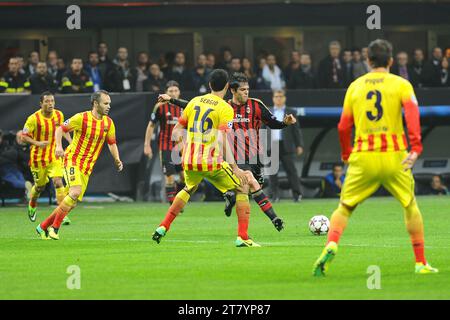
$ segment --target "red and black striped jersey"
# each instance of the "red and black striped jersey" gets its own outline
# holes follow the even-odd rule
[[[257,155],[262,154],[262,149],[259,140],[261,126],[264,124],[273,129],[281,129],[287,126],[282,122],[276,120],[276,118],[264,104],[262,101],[253,98],[249,98],[246,103],[241,105],[233,103],[233,101],[229,99],[228,103],[233,107],[235,115],[233,122],[234,136],[234,140],[233,142],[235,159],[240,163],[244,161],[247,163],[250,159],[254,159]]]
[[[182,108],[174,104],[168,103],[165,103],[156,105],[151,116],[151,122],[155,125],[159,122],[160,126],[159,137],[159,147],[161,151],[171,150],[175,147],[176,143],[172,139],[172,133],[173,129],[178,122],[183,110]]]

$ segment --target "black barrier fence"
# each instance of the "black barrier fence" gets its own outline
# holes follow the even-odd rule
[[[143,145],[146,127],[158,94],[149,93],[111,94],[112,104],[110,115],[116,125],[118,146],[125,166],[124,171],[120,174],[116,172],[107,148],[104,148],[91,177],[88,189],[88,193],[105,193],[112,192],[135,197],[138,185],[146,178],[146,167],[148,175],[148,164],[143,155]],[[299,109],[298,115],[301,128],[325,128],[335,127],[338,121],[339,107],[342,103],[346,90],[296,90],[287,92],[287,105]],[[22,128],[28,116],[39,109],[39,96],[31,95],[0,95],[0,128],[4,131],[16,131]],[[423,111],[437,107],[445,111],[436,115],[429,113],[421,122],[426,125],[449,125],[450,89],[417,89],[416,93]],[[77,113],[90,109],[90,95],[56,95],[56,107],[61,110],[67,119]],[[252,91],[251,96],[261,99],[269,107],[272,103],[272,93],[267,91]],[[191,92],[183,94],[183,98],[189,99],[196,94]],[[302,112],[306,110],[314,110],[321,111],[311,114]]]

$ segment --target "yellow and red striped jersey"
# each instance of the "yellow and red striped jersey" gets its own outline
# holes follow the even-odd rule
[[[106,116],[99,120],[94,117],[91,111],[86,111],[75,115],[63,123],[62,128],[64,132],[74,132],[72,142],[65,151],[64,166],[75,166],[79,168],[82,173],[88,175],[91,173],[106,140],[108,144],[114,144],[116,143],[114,123],[110,117]]]
[[[220,169],[223,159],[222,159],[219,141],[219,130],[227,130],[232,128],[233,124],[234,112],[231,106],[218,96],[211,94],[195,97],[189,102],[179,120],[180,124],[187,128],[187,142],[183,150],[182,162],[184,170],[201,171],[211,171]]]
[[[45,167],[56,159],[55,156],[55,146],[56,148],[55,134],[56,128],[60,126],[64,121],[64,116],[62,112],[58,110],[54,110],[51,117],[46,118],[40,110],[39,110],[27,118],[26,122],[23,129],[23,134],[28,136],[37,141],[47,141],[49,142],[47,146],[43,148],[33,145],[30,148],[30,165],[33,169]]]
[[[418,105],[412,85],[406,80],[398,76],[385,72],[370,72],[354,81],[349,87],[346,94],[340,122],[338,127],[339,131],[343,159],[347,160],[351,152],[362,152],[367,151],[386,152],[402,151],[408,149],[408,141],[404,129],[402,117],[402,108],[405,112],[405,118],[408,129],[408,135],[412,150],[420,154],[422,151],[421,134]],[[351,137],[353,125],[355,126],[355,131],[353,149],[351,143]]]

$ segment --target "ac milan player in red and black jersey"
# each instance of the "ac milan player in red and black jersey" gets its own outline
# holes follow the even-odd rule
[[[262,153],[262,149],[259,143],[259,131],[263,124],[272,129],[281,129],[285,127],[296,123],[296,117],[290,114],[285,116],[284,120],[279,122],[270,111],[259,99],[249,98],[249,88],[248,79],[243,73],[235,72],[230,77],[230,87],[233,98],[227,102],[234,108],[235,116],[233,123],[233,128],[235,133],[235,137],[233,142],[235,158],[239,168],[243,170],[250,170],[255,178],[261,184],[261,189],[256,191],[252,195],[253,199],[257,202],[261,209],[270,219],[278,231],[283,230],[283,222],[275,213],[271,203],[262,191],[262,187],[264,180],[261,163],[258,158]],[[235,203],[234,192],[228,192],[224,194],[226,202],[225,213],[229,216]],[[170,102],[184,107],[189,102],[182,100],[170,99]]]
[[[183,108],[176,104],[163,100],[159,98],[151,115],[151,118],[146,130],[144,149],[144,154],[150,158],[153,158],[153,152],[151,146],[151,142],[156,124],[159,123],[160,127],[159,138],[159,145],[161,165],[165,178],[165,188],[167,201],[171,204],[173,201],[177,193],[177,184],[175,180],[175,174],[178,173],[180,177],[180,183],[182,183],[183,175],[181,164],[175,164],[172,159],[172,150],[175,150],[176,146],[176,142],[172,140],[172,133],[173,129],[177,123],[179,118],[182,114]],[[180,93],[179,84],[175,81],[169,81],[166,85],[166,94],[162,96],[174,99],[179,99]]]

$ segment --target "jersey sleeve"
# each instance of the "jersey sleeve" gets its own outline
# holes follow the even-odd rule
[[[194,99],[190,101],[184,110],[181,116],[179,117],[178,122],[181,125],[185,128],[187,127],[188,121],[194,107],[195,101],[195,99]]]
[[[409,140],[411,145],[411,151],[416,153],[421,154],[423,150],[421,134],[420,116],[418,104],[412,85],[408,81],[404,81],[401,90],[401,98],[402,104],[404,111]]]
[[[63,132],[68,132],[80,130],[82,126],[82,118],[83,118],[81,113],[79,113],[75,115],[63,122],[63,124],[61,125]]]
[[[28,117],[26,122],[22,131],[22,134],[30,137],[33,138],[34,133],[36,126],[36,120],[34,116],[29,116],[31,117]]]
[[[150,122],[154,125],[156,125],[161,119],[161,107],[160,109],[161,104],[157,103],[159,104],[156,104],[153,110],[151,115]]]
[[[354,122],[352,101],[353,87],[351,84],[347,91],[344,99],[343,108],[340,120],[338,127],[339,139],[341,147],[341,155],[343,160],[347,161],[351,153],[352,149],[352,143],[351,138]]]
[[[114,123],[111,118],[108,117],[109,127],[107,134],[107,135],[106,139],[108,144],[111,145],[116,144],[116,131]]]
[[[224,130],[226,131],[231,130],[232,126],[233,128],[234,111],[232,107],[227,103],[223,102],[220,113],[219,120],[219,130]]]

